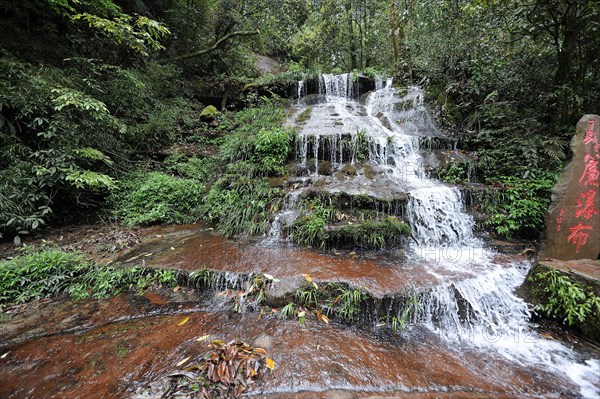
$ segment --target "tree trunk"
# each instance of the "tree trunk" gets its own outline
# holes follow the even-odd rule
[[[345,8],[348,20],[349,37],[350,43],[350,50],[351,70],[355,70],[357,65],[356,52],[356,43],[354,33],[353,21],[352,10],[352,6],[350,2],[347,2]]]
[[[564,15],[562,29],[564,38],[557,49],[557,67],[553,81],[555,89],[559,92],[554,115],[553,128],[558,128],[569,123],[572,116],[572,110],[570,109],[571,97],[570,93],[563,93],[561,88],[576,80],[571,78],[572,60],[576,56],[578,35],[577,19],[579,10],[576,3],[569,6]]]
[[[391,32],[391,38],[394,55],[394,62],[396,71],[399,72],[401,69],[401,62],[402,56],[401,49],[404,33],[399,14],[399,0],[390,0],[388,6],[388,13]]]

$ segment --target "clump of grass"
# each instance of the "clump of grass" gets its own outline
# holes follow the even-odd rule
[[[403,237],[410,236],[410,226],[393,217],[388,217],[382,221],[368,221],[360,224],[344,226],[329,232],[329,240],[328,245],[340,247],[349,247],[365,249],[380,249],[389,248],[399,244]]]
[[[137,267],[104,266],[85,260],[81,254],[64,252],[54,249],[26,254],[0,263],[0,309],[6,306],[54,296],[65,293],[77,300],[91,296],[97,299],[105,298],[119,293],[122,289],[132,287],[143,289],[155,283],[162,284],[174,285],[176,281],[176,270],[155,270]]]

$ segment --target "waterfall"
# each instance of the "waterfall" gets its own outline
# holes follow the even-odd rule
[[[465,210],[461,190],[427,177],[424,171],[424,152],[431,151],[434,141],[444,137],[435,124],[424,103],[424,95],[421,88],[414,86],[401,90],[394,88],[390,79],[375,78],[375,90],[370,93],[364,103],[358,101],[359,94],[350,74],[335,75],[325,74],[319,79],[319,91],[323,102],[312,106],[311,118],[300,127],[297,149],[300,163],[306,167],[310,153],[314,160],[314,173],[318,175],[319,159],[328,159],[335,171],[345,163],[358,163],[357,142],[367,147],[367,162],[385,175],[393,189],[408,195],[405,219],[410,224],[415,244],[410,249],[409,261],[424,263],[428,271],[441,282],[437,285],[417,292],[411,321],[439,334],[444,339],[457,343],[473,345],[488,350],[494,350],[515,361],[542,366],[569,377],[581,387],[582,396],[593,396],[596,389],[592,378],[600,370],[600,362],[591,359],[582,364],[574,352],[558,342],[546,340],[528,327],[529,311],[526,303],[513,293],[524,281],[529,264],[498,264],[493,261],[495,254],[482,246],[482,242],[473,234],[475,222]],[[273,230],[281,229],[279,221],[291,208],[284,211],[273,224]],[[350,190],[353,181],[343,182]],[[377,196],[376,187],[369,193]],[[446,146],[453,149],[450,140]]]
[[[464,210],[460,191],[456,187],[434,186],[410,191],[410,200],[407,207],[406,217],[413,230],[413,236],[420,246],[443,245],[462,245],[475,243],[472,229],[474,225],[474,221]]]
[[[297,94],[297,99],[299,100],[306,92],[305,84],[304,80],[300,80],[298,81]]]
[[[275,215],[269,231],[262,243],[265,245],[271,245],[283,242],[289,242],[289,238],[287,234],[283,237],[284,232],[287,233],[291,227],[299,212],[298,205],[299,200],[302,190],[295,190],[297,191],[292,191],[287,195],[283,204],[282,210]]]
[[[348,73],[345,74],[338,75],[328,74],[323,74],[321,77],[322,84],[319,85],[320,90],[319,94],[325,95],[328,98],[338,98],[347,99],[355,97],[354,83],[352,80],[352,75]]]

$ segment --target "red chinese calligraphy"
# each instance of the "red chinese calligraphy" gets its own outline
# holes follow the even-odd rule
[[[586,131],[586,135],[583,141],[584,144],[589,144],[591,143],[598,144],[597,137],[597,136],[594,131],[595,119],[592,119],[588,120],[588,128]]]
[[[576,218],[581,218],[582,216],[585,220],[589,220],[591,218],[595,215],[599,213],[594,206],[594,202],[596,191],[594,190],[588,190],[587,193],[583,192],[580,193],[580,197],[577,202]]]
[[[598,179],[600,175],[598,168],[598,160],[590,155],[586,155],[584,159],[585,167],[583,172],[578,182],[583,182],[585,185],[598,186]]]
[[[591,226],[584,226],[581,222],[576,226],[570,228],[571,234],[567,237],[568,242],[572,242],[576,248],[576,253],[579,253],[580,247],[586,244],[588,239],[589,235],[585,230],[590,230],[594,228]]]
[[[562,224],[564,220],[564,216],[565,210],[564,208],[561,208],[559,215],[556,220],[557,225],[556,230],[556,231],[560,231],[562,228]]]

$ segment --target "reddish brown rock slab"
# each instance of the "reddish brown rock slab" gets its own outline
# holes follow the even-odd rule
[[[438,284],[441,276],[457,279],[473,277],[485,266],[473,263],[466,267],[442,267],[432,268],[432,262],[441,262],[445,259],[451,259],[447,262],[463,261],[453,253],[434,251],[424,253],[433,260],[420,262],[407,262],[402,252],[385,254],[379,253],[362,254],[331,251],[324,252],[284,245],[267,245],[245,241],[225,239],[210,230],[198,225],[149,229],[142,243],[120,257],[117,261],[135,264],[143,261],[146,266],[178,269],[190,271],[204,268],[213,270],[245,274],[263,272],[282,280],[302,278],[302,274],[307,274],[317,281],[346,283],[355,287],[364,287],[376,297],[404,293],[419,287],[426,287]],[[501,263],[510,263],[506,258],[510,258],[514,261],[525,261],[526,257],[517,255],[498,255],[494,261]],[[435,273],[429,272],[434,269]]]
[[[203,353],[206,343],[203,337],[207,335],[227,341],[237,339],[255,345],[265,345],[269,356],[275,360],[275,369],[249,391],[254,397],[277,398],[324,398],[349,397],[464,398],[485,397],[504,398],[578,397],[578,388],[564,378],[546,370],[543,365],[533,368],[511,362],[495,353],[459,345],[450,345],[436,335],[424,334],[409,340],[388,330],[366,330],[333,324],[326,325],[310,317],[304,325],[295,320],[282,320],[273,316],[258,318],[256,314],[241,314],[183,309],[181,314],[159,315],[144,314],[137,302],[127,304],[129,298],[121,296],[97,313],[94,307],[81,309],[94,313],[85,331],[69,332],[38,338],[2,349],[0,357],[0,398],[124,398],[177,370],[179,362],[189,357],[191,363]],[[59,318],[68,318],[75,310],[64,304],[54,304],[65,313]],[[141,314],[132,318],[136,308]]]

